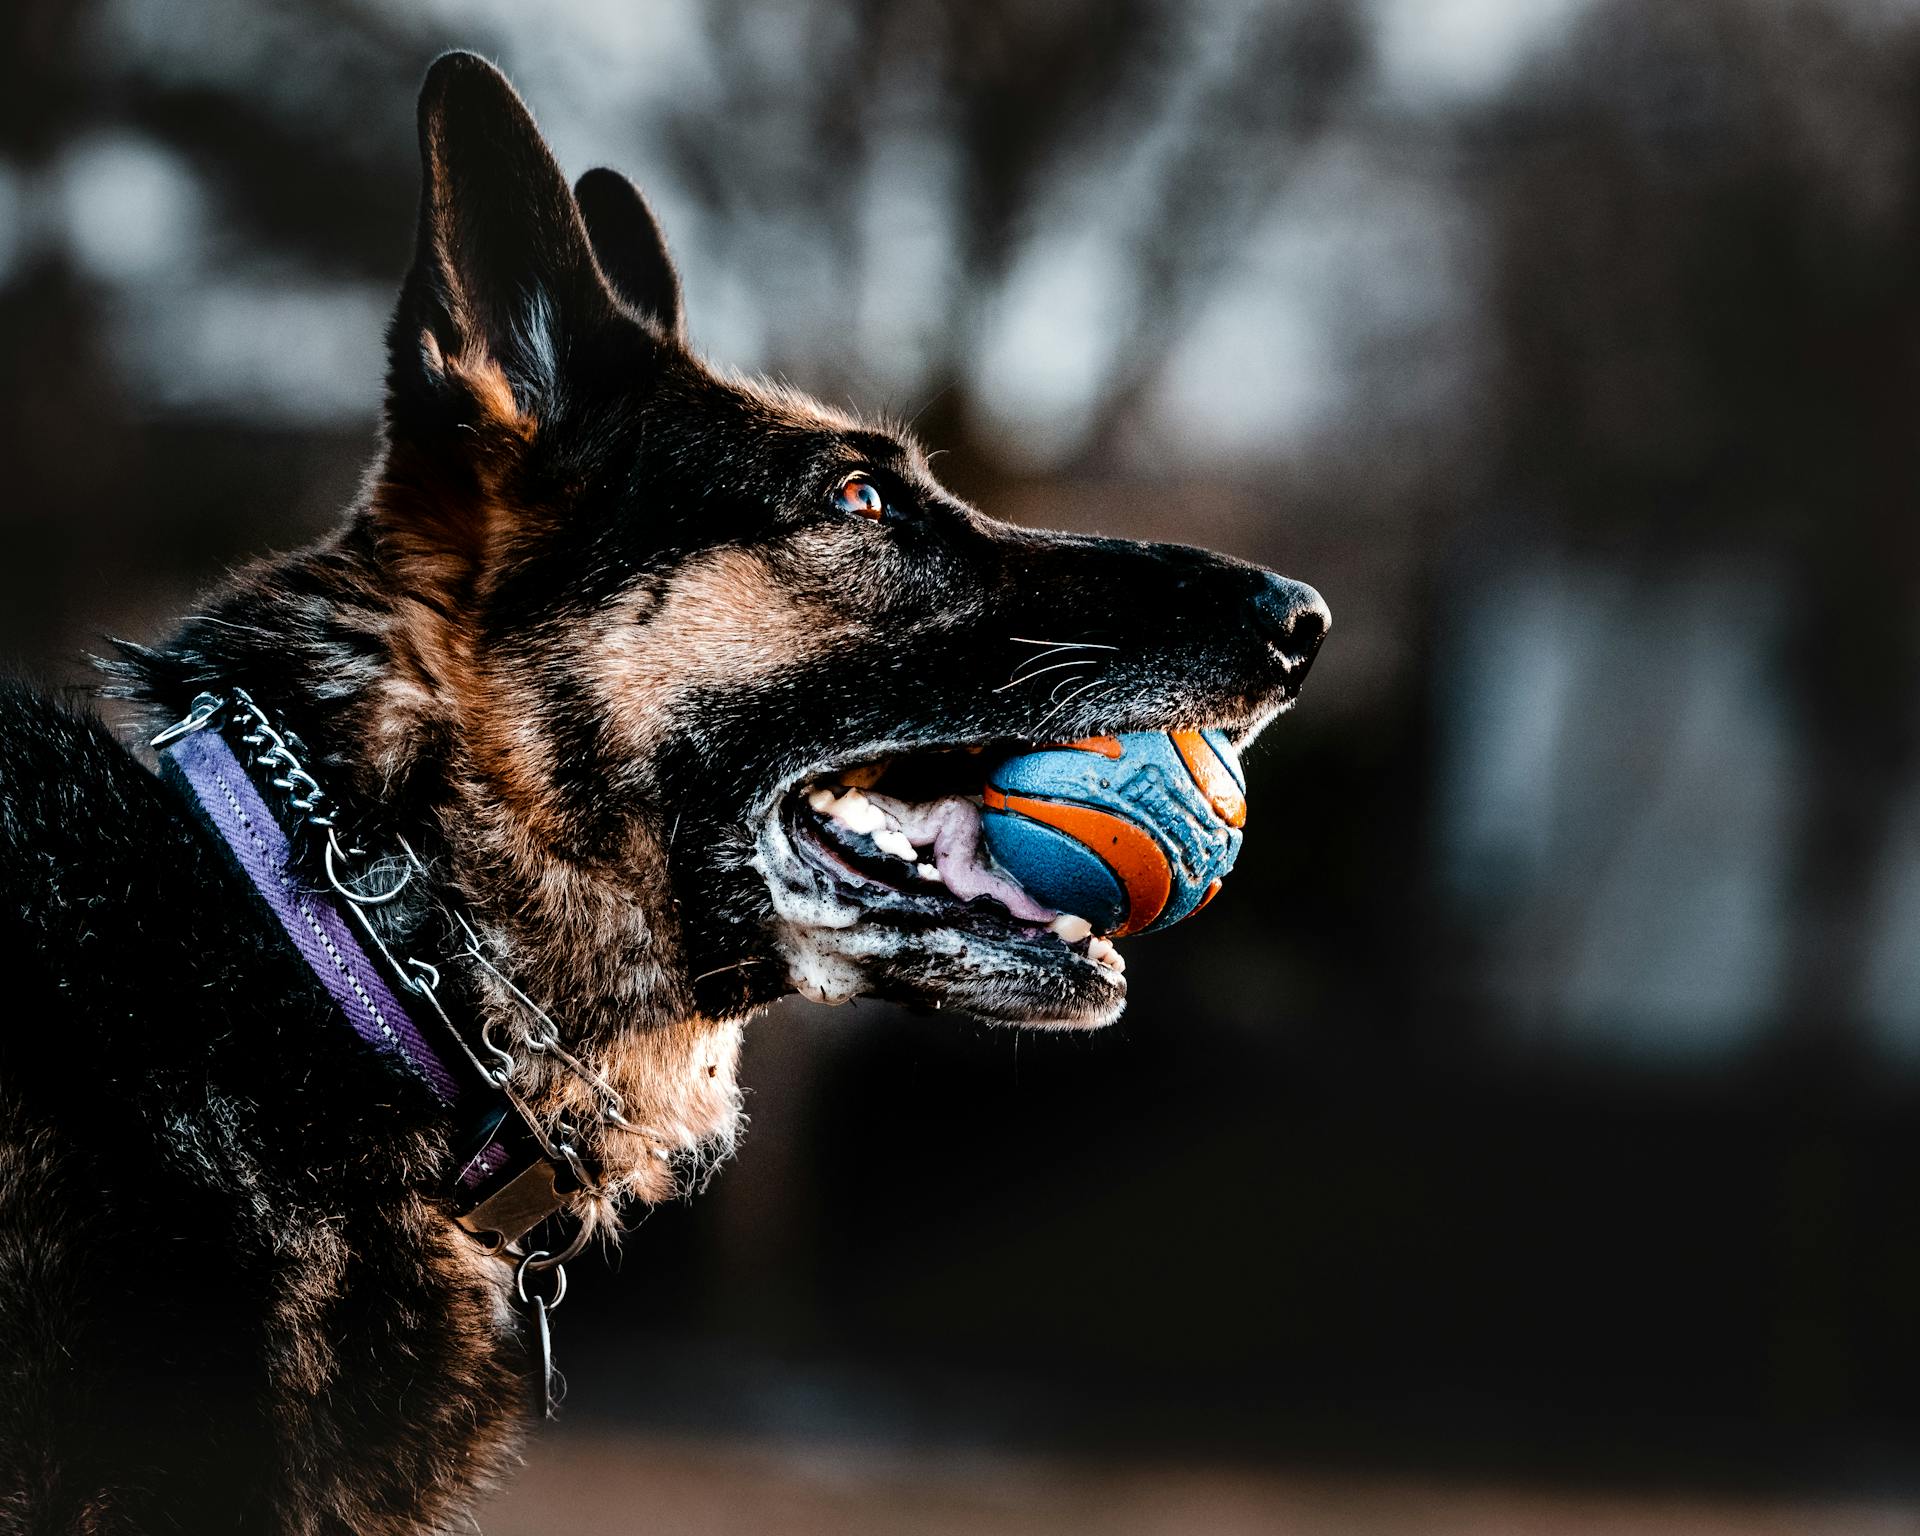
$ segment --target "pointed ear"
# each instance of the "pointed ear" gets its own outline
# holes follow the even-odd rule
[[[601,270],[620,301],[640,318],[656,324],[666,336],[685,342],[685,319],[680,281],[658,222],[640,190],[622,174],[605,167],[587,171],[575,186],[575,196]]]
[[[614,316],[614,301],[595,265],[584,226],[565,179],[524,104],[498,69],[473,54],[443,54],[430,68],[419,98],[418,125],[423,182],[415,255],[389,335],[389,403],[398,413],[413,405],[522,420],[556,397],[560,364],[571,342]]]

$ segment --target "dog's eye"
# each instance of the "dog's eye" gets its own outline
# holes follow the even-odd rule
[[[886,500],[877,486],[863,476],[854,474],[841,483],[831,499],[836,510],[852,513],[876,520],[882,519],[888,511]]]

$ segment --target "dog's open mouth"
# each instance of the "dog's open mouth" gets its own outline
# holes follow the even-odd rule
[[[1066,950],[1116,976],[1125,969],[1121,953],[1082,916],[1053,910],[1035,899],[991,856],[983,834],[981,790],[994,762],[1020,748],[1010,744],[1004,748],[938,751],[856,765],[808,780],[791,792],[785,808],[786,829],[794,847],[832,881],[842,899],[906,928],[953,928],[993,940]]]
[[[815,1001],[840,1002],[865,994],[928,1007],[954,1006],[992,1021],[1084,1027],[1112,1022],[1125,1004],[1124,962],[1110,940],[1079,914],[1057,911],[1039,901],[992,858],[983,833],[983,790],[999,762],[1037,744],[1002,740],[986,745],[917,747],[820,768],[790,783],[761,821],[754,859],[772,898],[776,940],[794,989]]]

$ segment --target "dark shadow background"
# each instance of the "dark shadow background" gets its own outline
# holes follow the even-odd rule
[[[780,1008],[749,1031],[750,1137],[704,1199],[650,1216],[612,1277],[581,1270],[559,1329],[575,1419],[626,1433],[1061,1454],[1728,1492],[1909,1497],[1920,1425],[1920,612],[1920,9],[1841,0],[1102,0],[572,5],[15,0],[0,16],[0,655],[49,679],[76,680],[103,633],[151,638],[228,564],[313,536],[348,498],[373,445],[384,320],[413,229],[413,89],[433,52],[456,43],[489,51],[517,78],[571,173],[610,160],[650,188],[681,255],[696,341],[718,358],[915,418],[955,488],[1011,519],[1215,544],[1315,582],[1337,619],[1303,704],[1254,753],[1247,857],[1205,918],[1129,949],[1134,1003],[1120,1026],[1092,1038],[1023,1036],[884,1010]]]

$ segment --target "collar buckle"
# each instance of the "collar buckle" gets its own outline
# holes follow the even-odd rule
[[[457,1223],[490,1252],[501,1252],[528,1232],[565,1209],[570,1194],[576,1191],[572,1178],[544,1157],[535,1158],[464,1214],[456,1216]]]

